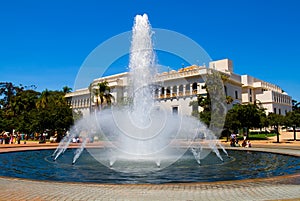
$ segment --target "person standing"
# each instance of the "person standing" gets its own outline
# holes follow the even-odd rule
[[[16,140],[17,144],[20,144],[21,139],[21,135],[20,132],[17,132]]]

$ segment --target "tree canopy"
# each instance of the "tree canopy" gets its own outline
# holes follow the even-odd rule
[[[14,130],[23,133],[29,134],[37,132],[41,133],[46,131],[52,135],[55,131],[62,133],[69,129],[74,122],[72,111],[65,97],[65,93],[70,92],[70,88],[66,87],[59,91],[51,91],[46,89],[41,92],[35,91],[35,86],[28,87],[16,86],[12,83],[6,82],[2,82],[0,85],[0,130],[11,132]]]

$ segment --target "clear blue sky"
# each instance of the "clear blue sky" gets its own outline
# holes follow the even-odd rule
[[[83,1],[75,0],[12,0],[0,2],[0,81],[9,81],[17,84],[36,85],[40,91],[47,88],[52,90],[61,88],[66,85],[72,88],[77,73],[84,60],[93,49],[103,42],[111,37],[126,31],[131,31],[135,15],[147,13],[149,17],[152,27],[172,30],[188,36],[202,46],[214,60],[228,58],[234,61],[234,71],[239,74],[248,74],[263,80],[279,85],[295,99],[300,101],[300,66],[299,62],[300,56],[300,0],[269,0],[264,1],[258,0],[207,0],[203,1],[199,0],[109,0],[104,1],[96,0],[92,1],[88,0]]]

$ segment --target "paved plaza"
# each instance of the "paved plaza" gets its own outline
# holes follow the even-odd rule
[[[181,183],[155,185],[149,184],[127,185],[74,183],[41,181],[36,181],[13,178],[0,177],[0,185],[1,191],[0,200],[34,200],[38,201],[43,200],[64,200],[68,201],[75,200],[148,200],[201,200],[214,201],[218,200],[225,201],[232,201],[251,200],[255,201],[262,200],[288,200],[293,201],[300,200],[300,172],[292,175],[261,179],[253,179],[236,181],[214,182],[192,183],[179,184]],[[296,142],[284,142],[279,144],[270,142],[253,142],[253,147],[248,149],[256,151],[267,151],[295,155],[300,157],[300,141]],[[0,145],[0,152],[6,152],[10,151],[53,148],[58,144],[46,144],[42,145],[29,143],[25,145]],[[226,143],[226,149],[231,149]],[[234,148],[237,149],[246,149],[244,148]]]

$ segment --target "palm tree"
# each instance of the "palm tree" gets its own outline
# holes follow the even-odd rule
[[[38,108],[46,108],[48,104],[50,96],[50,93],[48,89],[45,89],[42,93],[38,100],[37,99],[36,106]]]
[[[63,88],[63,92],[64,94],[69,93],[72,91],[72,88],[68,87],[69,86],[64,86]]]
[[[95,103],[98,110],[102,109],[105,103],[108,107],[109,106],[113,103],[112,102],[114,99],[113,95],[110,94],[110,88],[107,81],[104,81],[97,84],[96,88],[93,88],[93,87],[91,84],[89,88],[91,95],[91,99],[96,102]]]
[[[98,83],[99,92],[100,104],[102,109],[104,103],[106,103],[107,106],[110,106],[111,105],[113,100],[114,100],[114,97],[110,94],[111,90],[109,86],[107,81],[103,81],[105,82]]]

